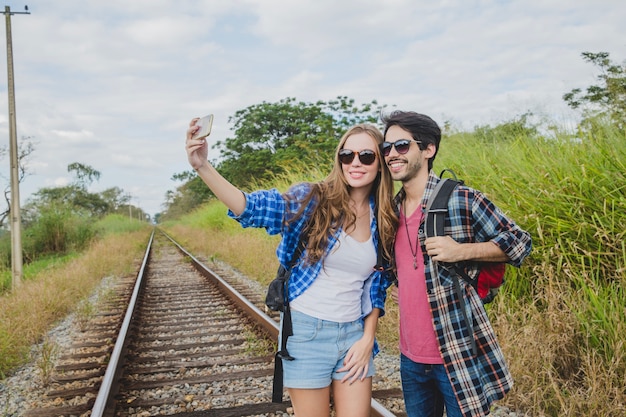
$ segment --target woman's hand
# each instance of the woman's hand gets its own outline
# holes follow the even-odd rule
[[[189,126],[186,132],[186,150],[189,162],[193,169],[197,170],[208,164],[208,145],[205,138],[197,139],[192,139],[193,134],[200,128],[196,124],[199,118],[195,118],[190,121]]]
[[[342,384],[347,381],[351,384],[359,380],[363,381],[366,377],[369,370],[369,364],[373,349],[373,339],[371,342],[366,337],[362,338],[352,345],[347,354],[344,361],[344,366],[337,371],[340,372],[348,372],[341,380]]]

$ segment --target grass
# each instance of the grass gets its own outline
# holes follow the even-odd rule
[[[43,271],[53,268],[61,268],[65,264],[76,258],[80,254],[76,251],[72,250],[64,254],[54,254],[39,256],[33,262],[24,262],[22,270],[23,280],[28,281],[38,276]],[[138,220],[115,214],[100,219],[95,222],[94,227],[99,237],[102,238],[112,234],[122,234],[145,229],[147,224]],[[10,267],[0,267],[0,294],[11,289],[12,272]]]
[[[435,171],[449,166],[469,185],[481,190],[505,212],[533,236],[533,252],[520,269],[509,267],[505,286],[488,311],[515,379],[515,386],[501,404],[532,415],[565,416],[623,416],[626,412],[626,350],[624,344],[626,329],[626,152],[624,132],[606,126],[594,133],[575,138],[570,133],[553,130],[553,137],[541,139],[524,137],[488,144],[470,134],[456,134],[443,140],[442,147],[435,163]],[[212,202],[177,222],[165,226],[171,233],[208,258],[217,257],[231,264],[247,275],[266,285],[274,276],[276,268],[275,248],[278,241],[261,230],[244,230],[225,216],[225,207],[218,202]],[[397,354],[398,334],[397,306],[388,301],[386,315],[380,320],[378,338],[384,350]],[[276,187],[284,190],[289,183],[322,178],[318,171],[309,177],[301,175],[287,176],[264,188]]]
[[[27,263],[23,265],[23,281],[29,281],[43,272],[51,268],[57,268],[61,267],[75,258],[79,254],[75,253],[71,253],[66,255],[56,256],[48,256],[37,260],[31,263]],[[0,293],[10,290],[12,279],[12,273],[11,269],[2,269],[0,272]]]
[[[60,262],[51,262],[22,283],[18,290],[5,293],[0,296],[0,377],[4,377],[12,370],[28,361],[30,346],[42,341],[50,328],[57,322],[82,305],[98,285],[101,279],[108,276],[125,276],[135,273],[141,262],[145,245],[148,239],[151,228],[145,222],[142,230],[115,234],[107,233],[105,237],[92,243],[84,253],[67,258]]]
[[[50,382],[52,377],[52,373],[54,369],[54,364],[59,352],[58,345],[53,341],[47,337],[45,337],[39,348],[37,364],[37,368],[39,373],[39,377],[43,385],[48,385]]]

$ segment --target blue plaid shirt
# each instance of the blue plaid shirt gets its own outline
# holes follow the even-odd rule
[[[288,191],[289,199],[287,199],[276,189],[255,191],[251,193],[244,193],[246,198],[246,206],[242,214],[238,216],[229,210],[228,215],[236,220],[244,227],[250,227],[265,228],[268,234],[272,235],[281,234],[282,238],[276,252],[279,261],[283,266],[287,267],[299,242],[304,228],[315,207],[316,202],[312,200],[306,208],[303,216],[288,225],[284,221],[299,210],[301,201],[310,193],[313,184],[307,183],[302,183],[293,186]],[[386,295],[386,290],[391,284],[383,273],[374,269],[365,284],[362,300],[362,319],[370,313],[373,308],[380,308],[380,316],[384,316],[384,306]],[[318,276],[323,264],[323,258],[312,265],[308,265],[301,261],[293,266],[289,281],[289,300],[293,300],[304,292]],[[377,250],[379,242],[377,230],[377,221],[374,215],[370,226],[374,244]],[[328,245],[325,255],[330,252],[338,240],[341,230],[337,230],[335,234],[329,237]],[[374,210],[374,198],[370,197],[370,207]],[[305,259],[306,250],[300,259]],[[378,352],[376,343],[374,354]]]

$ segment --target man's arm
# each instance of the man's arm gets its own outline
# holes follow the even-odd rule
[[[458,243],[448,236],[429,237],[425,241],[426,249],[429,256],[435,261],[453,263],[464,261],[501,262],[508,262],[510,259],[503,250],[493,242],[469,243]]]

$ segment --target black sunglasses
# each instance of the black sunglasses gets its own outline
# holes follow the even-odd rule
[[[358,157],[360,162],[364,165],[370,165],[374,163],[376,159],[376,153],[372,150],[366,149],[358,152]],[[338,154],[339,161],[343,164],[350,164],[353,162],[354,158],[357,153],[351,150],[347,149],[341,149]]]
[[[409,151],[411,142],[415,142],[419,145],[423,142],[412,139],[411,140],[407,139],[402,139],[395,142],[383,142],[380,146],[382,154],[386,157],[390,154],[392,147],[396,147],[395,148],[398,154],[405,154]]]

